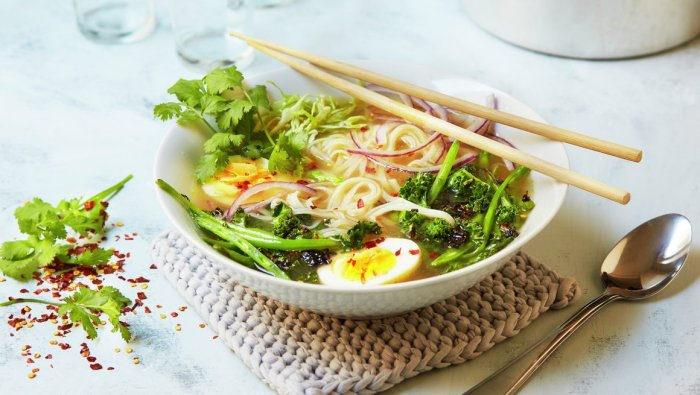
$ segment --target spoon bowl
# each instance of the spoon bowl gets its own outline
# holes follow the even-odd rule
[[[610,252],[604,261],[601,268],[601,280],[607,291],[626,299],[639,299],[648,297],[657,293],[667,286],[678,273],[683,265],[689,253],[691,245],[691,225],[687,218],[679,214],[667,214],[655,218],[640,225],[620,240]]]

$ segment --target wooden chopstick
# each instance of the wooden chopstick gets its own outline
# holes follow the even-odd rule
[[[275,43],[255,38],[233,31],[231,35],[251,43],[257,44],[307,61],[320,67],[404,93],[475,116],[486,119],[549,138],[635,162],[642,161],[642,151],[638,149],[586,135],[498,110],[444,94],[354,66],[299,50],[285,47]]]
[[[418,110],[395,101],[387,97],[324,71],[312,65],[301,63],[281,53],[250,41],[251,46],[264,53],[285,63],[295,70],[321,81],[349,95],[428,129],[434,130],[472,146],[511,161],[517,163],[566,183],[622,204],[628,204],[631,193],[572,171],[472,132]]]

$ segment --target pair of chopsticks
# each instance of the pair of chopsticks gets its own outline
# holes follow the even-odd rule
[[[478,117],[487,119],[552,139],[568,143],[635,162],[639,162],[643,156],[641,150],[596,138],[532,120],[453,97],[344,63],[248,36],[237,32],[232,32],[231,35],[245,41],[259,51],[279,60],[301,73],[321,81],[349,95],[427,129],[434,130],[474,147],[519,164],[568,184],[622,204],[627,204],[630,199],[630,193],[621,189],[567,169],[495,141],[393,100],[385,96],[322,70],[314,65],[351,77],[372,83]],[[300,62],[284,55],[285,54],[308,61],[312,65]]]

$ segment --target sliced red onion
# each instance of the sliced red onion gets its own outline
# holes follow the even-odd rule
[[[483,135],[488,130],[488,126],[490,123],[490,121],[486,119],[477,117],[475,120],[467,129],[479,134]],[[496,102],[495,95],[492,93],[486,96],[486,101],[485,106],[491,108],[496,109]]]
[[[409,167],[392,163],[387,162],[381,159],[370,156],[366,156],[368,159],[376,164],[384,167],[390,169],[404,172],[409,173],[435,173],[439,171],[442,165],[429,166],[425,167]],[[477,156],[468,153],[457,159],[454,164],[452,168],[460,167],[465,164],[470,163],[476,160]]]
[[[239,195],[225,213],[225,220],[230,221],[240,205],[250,197],[264,190],[271,189],[281,189],[305,192],[311,195],[315,195],[316,191],[308,186],[294,182],[271,181],[260,183],[248,188]]]
[[[365,156],[374,163],[389,169],[410,173],[434,173],[440,171],[441,165],[430,166],[426,167],[413,168],[405,166],[387,162],[381,159],[360,152],[361,146],[355,135],[351,131],[350,135],[353,142],[358,148],[356,153]],[[475,160],[478,156],[468,153],[461,157],[457,158],[452,168],[458,167]]]
[[[379,157],[395,157],[407,155],[413,153],[422,149],[433,143],[441,137],[441,133],[435,132],[423,143],[415,147],[407,149],[394,151],[368,150],[360,145],[358,139],[354,136],[353,131],[350,131],[351,137],[358,149],[348,149],[347,151],[351,153],[362,154],[360,155]]]
[[[278,198],[284,194],[282,193],[273,196],[269,198],[256,203],[245,205],[244,212],[247,213],[255,212],[256,211],[272,202],[274,199]]]
[[[437,158],[436,163],[439,163],[443,157],[446,153],[448,149],[447,144],[445,140],[445,136],[442,136],[440,139],[442,146],[442,148],[439,157]]]
[[[449,122],[448,113],[447,115],[447,110],[444,106],[436,104],[430,102],[426,102],[432,109],[435,114],[441,119]]]
[[[412,101],[413,104],[418,106],[419,107],[425,112],[431,115],[435,115],[431,106],[429,106],[427,102],[423,99],[414,97],[410,97]]]
[[[386,93],[398,95],[401,100],[404,104],[413,107],[412,101],[410,96],[404,93],[399,92],[371,83],[366,83],[365,87],[373,91],[380,93]]]
[[[506,139],[496,135],[490,135],[489,138],[493,140],[501,143],[511,147],[512,148],[517,149],[517,147],[507,140]],[[504,158],[504,162],[507,168],[512,171],[515,167],[513,162],[509,160],[505,159]]]

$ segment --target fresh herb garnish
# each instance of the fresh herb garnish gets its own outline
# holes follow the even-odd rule
[[[7,241],[0,246],[0,270],[7,276],[21,280],[29,280],[35,271],[57,260],[63,263],[79,265],[95,265],[107,262],[112,255],[112,250],[103,249],[94,244],[82,247],[58,242],[68,238],[67,227],[84,237],[102,234],[108,215],[106,211],[108,204],[107,200],[121,189],[133,177],[130,175],[123,180],[111,187],[87,199],[77,198],[60,201],[55,207],[38,198],[33,199],[14,211],[20,231],[28,236],[25,240]]]
[[[213,134],[204,146],[204,153],[195,171],[196,178],[202,183],[227,165],[230,156],[238,154],[253,158],[260,157],[260,141],[253,136],[255,125],[254,118],[260,109],[271,109],[265,86],[259,85],[246,90],[243,85],[243,75],[233,66],[224,69],[218,68],[205,75],[201,80],[179,80],[168,89],[168,93],[175,95],[179,102],[169,102],[156,105],[153,110],[154,116],[164,121],[175,118],[177,123],[186,126],[202,125]],[[258,156],[252,155],[257,152]]]
[[[224,69],[217,68],[199,80],[178,80],[167,92],[176,96],[178,102],[160,103],[153,108],[154,116],[164,121],[172,119],[183,126],[203,128],[213,133],[204,146],[204,152],[195,170],[195,178],[202,183],[227,166],[231,157],[237,155],[252,159],[263,158],[269,159],[268,166],[269,171],[301,176],[304,170],[305,161],[302,152],[314,138],[315,134],[338,129],[357,129],[365,126],[366,117],[351,114],[355,111],[355,103],[351,101],[339,103],[331,97],[322,95],[297,95],[281,93],[283,98],[271,105],[266,87],[258,85],[248,89],[244,84],[243,75],[234,66]]]
[[[131,300],[122,295],[115,287],[105,286],[98,290],[92,290],[81,285],[72,296],[63,298],[61,303],[29,298],[19,298],[0,303],[0,307],[26,303],[35,303],[51,305],[58,307],[58,314],[62,316],[66,314],[73,324],[81,324],[90,339],[97,337],[96,325],[102,323],[98,314],[105,313],[112,326],[112,332],[119,331],[124,341],[129,341],[132,335],[127,325],[119,321],[122,310],[127,306],[131,304]]]

